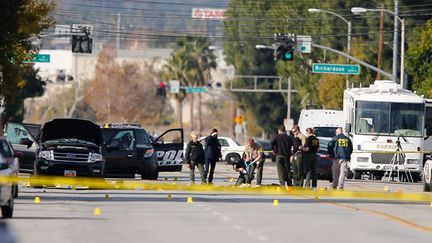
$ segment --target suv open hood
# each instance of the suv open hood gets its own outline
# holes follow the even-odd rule
[[[41,131],[39,139],[43,143],[47,141],[58,139],[76,139],[83,140],[94,143],[99,146],[101,142],[101,130],[100,126],[92,122],[87,120],[73,119],[68,119],[55,119],[51,121],[44,124]]]

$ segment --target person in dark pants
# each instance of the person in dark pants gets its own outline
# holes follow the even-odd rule
[[[301,187],[303,187],[304,175],[303,169],[302,158],[303,157],[302,152],[300,148],[302,146],[302,142],[301,138],[295,135],[294,130],[292,131],[293,143],[293,155],[291,159],[292,168],[293,174],[293,182],[294,186]]]
[[[303,160],[304,172],[306,176],[305,188],[309,188],[311,185],[311,179],[312,181],[312,188],[316,188],[317,186],[317,175],[316,173],[317,153],[319,149],[319,141],[316,137],[312,128],[308,128],[306,129],[307,135],[306,143],[301,147],[303,152]]]
[[[201,183],[205,185],[206,181],[204,170],[204,150],[202,145],[198,140],[198,135],[194,130],[191,134],[192,139],[187,145],[185,153],[185,160],[188,165],[189,163],[190,173],[190,178],[191,184],[195,184],[195,167],[197,167],[199,171],[201,179]]]
[[[290,173],[291,170],[290,165],[290,160],[291,150],[293,145],[292,138],[286,134],[285,127],[282,125],[278,127],[278,134],[272,139],[271,143],[273,151],[275,151],[276,155],[276,163],[280,185],[284,187],[285,185],[292,186],[292,183]]]
[[[353,146],[351,141],[349,137],[345,136],[342,131],[342,128],[337,128],[336,132],[336,136],[332,138],[328,145],[328,150],[333,160],[332,170],[333,178],[333,189],[343,190],[344,186],[344,183],[348,168],[347,164],[350,160],[351,155],[353,150]]]
[[[218,140],[218,130],[215,128],[213,128],[210,134],[210,135],[205,138],[205,173],[207,180],[208,184],[212,184],[214,171],[215,170],[216,162],[222,157],[221,150],[221,146]]]
[[[255,169],[258,169],[257,181],[257,185],[260,185],[262,181],[262,168],[264,161],[263,150],[262,146],[256,143],[255,142],[253,138],[249,138],[248,143],[245,149],[245,161],[248,165],[249,166],[248,171],[248,179],[246,182],[247,184],[251,184],[253,177],[253,176]]]

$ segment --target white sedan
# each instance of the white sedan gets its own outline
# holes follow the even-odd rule
[[[221,146],[222,157],[222,161],[223,160],[230,164],[233,164],[240,160],[245,150],[245,146],[240,145],[235,141],[231,138],[218,136],[218,139]],[[204,147],[205,145],[205,137],[201,137],[199,140],[203,145]]]
[[[14,186],[11,182],[0,183],[0,205],[3,218],[10,218],[13,216],[14,200]],[[16,171],[14,171],[13,165],[7,162],[5,158],[0,154],[0,177],[7,177],[16,175]]]

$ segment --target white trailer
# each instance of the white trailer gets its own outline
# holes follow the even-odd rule
[[[370,87],[364,88],[355,88],[345,90],[343,103],[344,108],[345,132],[349,135],[352,140],[354,149],[349,166],[350,169],[353,174],[355,179],[360,179],[363,173],[368,173],[374,178],[380,179],[391,166],[397,156],[394,156],[397,149],[397,142],[400,141],[401,148],[405,155],[404,159],[399,157],[400,163],[393,163],[393,168],[403,174],[410,171],[414,181],[419,181],[422,168],[423,154],[418,151],[424,150],[424,139],[426,135],[425,129],[425,100],[421,97],[410,91],[402,89],[399,85],[391,81],[381,80],[377,80]]]

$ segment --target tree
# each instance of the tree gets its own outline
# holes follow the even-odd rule
[[[351,55],[375,66],[377,65],[379,13],[375,12],[368,12],[366,17],[356,17],[350,12],[351,6],[359,6],[369,8],[376,8],[384,1],[362,1],[358,0],[346,1],[291,1],[287,0],[273,1],[268,0],[260,1],[253,1],[231,0],[226,13],[224,48],[226,61],[235,66],[236,74],[263,75],[275,75],[282,76],[285,80],[291,76],[293,83],[293,88],[298,91],[292,101],[293,106],[291,114],[295,117],[299,110],[310,104],[327,107],[341,108],[343,91],[345,87],[344,76],[332,78],[325,74],[318,74],[312,73],[312,63],[347,63],[346,59],[332,53],[313,48],[311,54],[296,52],[292,62],[273,61],[273,50],[262,50],[258,52],[255,48],[256,44],[270,45],[274,42],[273,37],[274,33],[293,33],[297,35],[311,35],[314,43],[345,51],[347,46],[347,25],[340,19],[332,15],[323,13],[312,14],[307,11],[310,7],[333,11],[352,21],[353,31],[353,37]],[[281,123],[286,113],[286,96],[278,94],[268,95],[234,94],[238,105],[246,111],[246,120],[251,121],[256,121],[257,125],[267,132],[272,132],[275,124]],[[355,87],[368,84],[374,81],[376,73],[362,66],[360,75],[348,77],[350,83]],[[393,17],[386,14],[383,42],[391,42],[393,37],[392,29]],[[382,68],[390,73],[391,65],[392,48],[384,47]],[[410,9],[410,5],[414,6],[420,2],[402,1],[401,9]],[[234,85],[246,87],[247,80],[237,79]],[[394,1],[386,0],[384,4],[384,9],[392,9]],[[407,29],[420,19],[416,17],[416,21],[406,21]],[[274,85],[273,80],[260,80],[265,85]],[[333,96],[327,92],[333,92]]]
[[[8,100],[5,110],[9,116],[9,119],[20,122],[24,119],[25,110],[24,109],[24,99],[32,97],[41,96],[44,92],[45,82],[40,79],[37,75],[38,70],[34,70],[32,65],[24,65],[21,69],[23,81],[22,84],[25,86],[17,88],[14,94],[16,98]]]
[[[156,97],[155,86],[156,77],[160,75],[155,73],[154,63],[146,63],[124,62],[118,65],[112,51],[107,48],[103,48],[99,55],[94,77],[84,95],[84,100],[95,112],[97,120],[101,122],[126,122],[139,123],[149,125],[153,125],[162,123],[166,123],[168,118],[163,115],[165,107],[164,98]]]
[[[6,106],[14,104],[23,104],[18,100],[23,99],[16,94],[26,94],[32,96],[27,93],[32,91],[31,87],[25,92],[19,92],[26,87],[27,83],[33,81],[24,79],[29,73],[27,66],[30,64],[24,64],[25,61],[29,61],[37,51],[32,45],[32,41],[36,39],[41,32],[54,24],[54,19],[48,14],[53,10],[56,5],[40,0],[20,0],[16,1],[0,1],[0,95],[4,97]],[[7,109],[11,112],[18,111],[22,109],[17,107]],[[37,89],[34,94],[37,94]],[[10,115],[15,116],[15,114]]]
[[[418,91],[419,94],[423,94],[428,98],[432,98],[432,43],[430,39],[432,35],[432,20],[429,20],[414,32],[411,38],[411,42],[408,49],[406,57],[406,69],[409,74],[412,78],[412,82],[414,89]]]
[[[199,37],[188,37],[184,40],[186,41],[185,49],[186,53],[189,53],[189,58],[192,62],[190,66],[189,65],[190,70],[186,72],[191,74],[190,83],[193,86],[205,86],[210,76],[210,70],[216,68],[215,56],[210,48],[210,43],[207,38]],[[198,134],[202,134],[203,130],[202,107],[202,100],[201,93],[198,93],[198,122],[197,126]],[[191,122],[191,130],[195,129],[192,122],[194,120],[193,113],[194,106],[193,101],[193,93],[189,94],[190,98]]]
[[[181,86],[190,86],[194,87],[199,86],[204,86],[207,82],[209,78],[211,69],[216,67],[215,57],[210,48],[210,43],[207,38],[192,36],[188,36],[177,41],[177,46],[171,55],[171,57],[165,66],[164,76],[166,80],[179,80]],[[190,130],[194,130],[194,97],[193,93],[187,95],[183,88],[181,89],[179,94],[173,94],[177,102],[178,122],[181,127],[183,126],[182,117],[182,102],[187,97],[189,98],[190,108]],[[201,96],[198,94],[198,104],[199,102],[198,111],[198,130],[200,134],[202,132]]]
[[[184,71],[187,64],[187,56],[184,52],[174,51],[171,55],[166,64],[162,73],[163,78],[166,80],[178,80],[181,86],[189,86],[189,81]],[[178,94],[172,94],[176,100],[177,106],[177,121],[179,127],[183,128],[183,107],[182,103],[186,97],[186,93],[184,89],[180,89]]]

